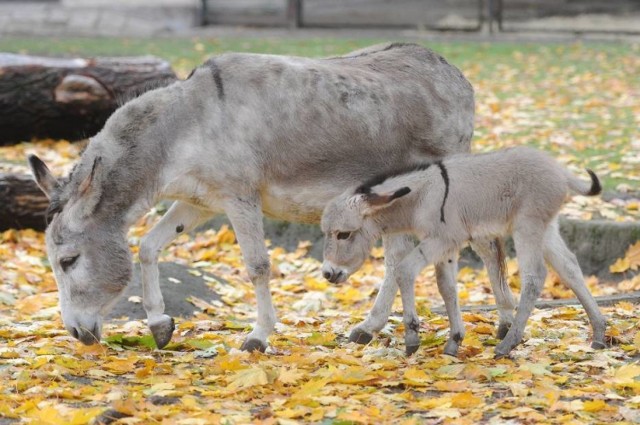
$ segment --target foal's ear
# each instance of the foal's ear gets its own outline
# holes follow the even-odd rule
[[[46,165],[40,158],[31,153],[28,157],[29,166],[37,184],[47,197],[50,200],[52,193],[58,184],[57,180],[51,173],[49,169]]]
[[[411,189],[408,187],[403,187],[392,192],[382,193],[377,193],[373,192],[363,195],[363,215],[369,215],[389,206],[396,200],[410,193]]]

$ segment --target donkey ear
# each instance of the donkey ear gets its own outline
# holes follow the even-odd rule
[[[79,188],[79,196],[83,196],[88,193],[89,193],[94,183],[96,175],[96,171],[100,168],[101,161],[101,157],[99,156],[94,159],[94,161],[91,170],[88,176],[80,183]]]
[[[28,159],[29,165],[33,175],[37,184],[47,197],[49,199],[51,199],[52,192],[58,185],[58,181],[51,173],[49,169],[46,165],[40,158],[33,154],[29,154]]]
[[[394,201],[410,193],[411,189],[408,187],[403,187],[392,192],[384,193],[376,193],[374,192],[364,195],[363,202],[363,215],[369,215],[375,213],[375,212],[388,207],[393,204]]]
[[[78,200],[83,200],[80,204],[82,209],[81,213],[84,217],[92,214],[102,195],[102,188],[100,182],[102,171],[102,158],[99,156],[95,158],[89,173],[82,181],[78,187]]]

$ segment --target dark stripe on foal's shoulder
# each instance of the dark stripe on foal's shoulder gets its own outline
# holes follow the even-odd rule
[[[205,62],[205,66],[209,68],[211,71],[214,82],[218,91],[218,95],[220,99],[224,99],[224,89],[220,69],[215,60],[211,59]]]
[[[424,163],[402,168],[400,168],[376,175],[366,181],[357,188],[355,192],[357,194],[370,194],[372,188],[385,182],[387,179],[398,176],[411,173],[416,171],[420,171],[428,169],[431,163]]]
[[[448,196],[449,190],[449,179],[447,171],[442,161],[435,162],[437,163],[435,164],[440,168],[441,174],[445,184],[445,192],[441,206],[441,222],[445,223],[444,213],[444,209],[446,201]]]

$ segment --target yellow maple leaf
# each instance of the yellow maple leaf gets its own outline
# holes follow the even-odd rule
[[[309,381],[300,387],[300,388],[297,392],[293,393],[290,400],[293,401],[309,401],[309,398],[319,393],[326,385],[329,381],[329,379],[325,378],[321,379]]]
[[[264,369],[257,367],[251,367],[253,368],[244,369],[235,373],[226,389],[235,391],[236,390],[249,388],[255,386],[261,386],[269,383],[268,377],[266,372]]]
[[[451,402],[453,407],[466,409],[475,407],[481,404],[484,401],[480,398],[475,396],[470,392],[465,392],[461,393],[457,393],[452,397]]]
[[[304,377],[304,373],[299,372],[297,368],[290,369],[286,369],[281,371],[277,379],[282,383],[287,384],[294,384],[298,381]]]
[[[113,373],[119,374],[123,374],[135,371],[134,365],[137,361],[134,357],[129,359],[117,359],[103,364],[102,367]]]
[[[619,273],[624,272],[628,270],[638,270],[640,267],[640,241],[638,241],[629,247],[626,252],[624,257],[617,260],[614,264],[610,266],[610,272],[615,273]]]
[[[404,376],[404,383],[408,385],[417,386],[425,386],[429,384],[432,380],[424,371],[425,370],[420,369],[413,367],[415,368],[410,368],[405,371]]]
[[[604,400],[597,399],[599,400],[588,400],[583,403],[583,410],[587,412],[597,412],[603,410],[606,406],[606,404]]]

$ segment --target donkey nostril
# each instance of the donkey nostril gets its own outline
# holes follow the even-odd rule
[[[330,280],[331,274],[329,271],[324,271],[323,273],[323,277],[328,280]]]
[[[79,339],[79,334],[77,328],[73,327],[75,328],[72,328],[70,332],[73,337],[77,339]]]

